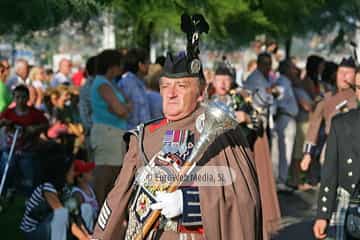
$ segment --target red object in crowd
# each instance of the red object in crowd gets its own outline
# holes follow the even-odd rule
[[[82,86],[83,82],[83,80],[85,77],[85,71],[83,70],[78,70],[74,75],[73,73],[72,80],[74,86],[78,86],[78,87]]]
[[[38,124],[47,123],[48,121],[46,117],[44,116],[43,112],[32,107],[29,107],[29,112],[25,115],[17,115],[15,111],[15,108],[9,108],[3,112],[0,116],[0,119],[5,119],[9,120],[16,125],[23,126],[21,127],[26,127],[31,125]]]
[[[64,124],[58,122],[49,128],[47,133],[48,137],[53,139],[58,137],[63,134],[67,134],[68,132],[68,127]]]
[[[36,109],[32,107],[29,107],[29,110],[27,114],[23,115],[17,115],[15,111],[15,108],[9,108],[3,112],[0,116],[0,119],[5,119],[9,120],[14,124],[22,127],[25,128],[32,125],[44,124],[49,122],[45,116],[44,116],[43,112]],[[18,150],[23,149],[21,150],[29,149],[34,143],[34,139],[24,139],[22,135],[21,134],[18,138],[16,145],[16,149]],[[6,144],[9,148],[13,140],[13,134],[8,133],[7,136]]]
[[[87,173],[91,171],[95,168],[95,163],[93,162],[86,162],[83,160],[76,160],[74,161],[74,165],[75,173],[78,175],[83,173]]]

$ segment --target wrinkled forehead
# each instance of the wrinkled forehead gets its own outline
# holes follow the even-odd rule
[[[351,73],[356,71],[355,68],[346,66],[339,66],[338,68],[338,72],[347,73]]]
[[[195,84],[199,84],[199,78],[197,77],[191,77],[175,78],[171,78],[163,76],[163,77],[160,78],[160,84],[165,84],[180,83]]]

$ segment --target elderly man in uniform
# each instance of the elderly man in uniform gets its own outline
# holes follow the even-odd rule
[[[176,161],[171,164],[182,164],[198,140],[203,127],[204,115],[204,109],[199,106],[204,90],[205,81],[200,66],[196,69],[195,60],[198,64],[200,59],[191,57],[188,47],[187,55],[183,54],[173,57],[169,54],[165,63],[163,75],[160,80],[160,90],[163,100],[163,107],[164,119],[138,127],[138,133],[130,136],[129,150],[124,159],[123,169],[118,177],[114,187],[105,201],[98,219],[93,238],[102,240],[117,239],[123,239],[124,227],[126,228],[125,239],[134,239],[134,234],[141,232],[141,222],[151,210],[161,210],[161,217],[152,227],[149,235],[140,237],[140,239],[193,239],[226,240],[230,239],[249,240],[262,239],[262,231],[260,199],[255,168],[246,139],[239,129],[231,130],[219,136],[215,141],[206,151],[197,165],[201,168],[211,166],[231,168],[235,178],[227,185],[200,185],[195,182],[170,193],[162,191],[158,192],[154,196],[150,196],[149,191],[143,191],[132,194],[135,189],[136,172],[151,159],[150,164],[155,159],[155,167],[167,161],[169,156]]]
[[[359,186],[360,174],[359,144],[360,140],[360,111],[359,107],[343,114],[340,114],[333,118],[329,136],[327,140],[327,146],[326,150],[318,202],[318,208],[316,220],[313,229],[314,234],[317,239],[323,239],[327,237],[333,237],[330,239],[343,240],[348,240],[353,239],[346,232],[344,228],[345,220],[345,214],[348,207],[350,197]],[[356,74],[356,96],[359,104],[360,99],[360,74]]]
[[[319,102],[313,114],[310,119],[310,122],[304,146],[304,156],[301,162],[301,169],[304,171],[308,170],[310,164],[314,155],[318,138],[319,132],[321,125],[322,121],[325,121],[325,132],[328,136],[330,129],[331,119],[340,112],[345,112],[356,107],[357,105],[356,101],[356,97],[353,89],[355,78],[355,68],[356,68],[354,60],[350,57],[351,58],[344,58],[340,64],[337,71],[337,93],[333,95],[331,92],[326,93],[323,100]],[[325,150],[325,146],[321,155],[320,161],[323,162],[323,154]]]

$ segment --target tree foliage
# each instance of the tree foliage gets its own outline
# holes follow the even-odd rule
[[[105,1],[91,0],[15,0],[17,1],[9,0],[0,0],[0,7],[1,11],[0,18],[0,34],[9,33],[25,33],[31,31],[46,29],[56,26],[66,20],[71,19],[75,21],[81,21],[85,22],[93,16],[98,13],[101,5]]]
[[[160,39],[165,30],[176,34],[180,32],[180,17],[182,13],[203,13],[210,25],[210,33],[208,38],[222,46],[237,46],[242,43],[246,43],[257,35],[264,33],[278,39],[289,39],[293,36],[300,36],[312,31],[327,31],[336,24],[341,24],[343,31],[353,28],[360,17],[360,0],[285,0],[274,0],[270,1],[264,0],[16,0],[0,0],[1,13],[0,18],[0,34],[16,32],[20,33],[50,28],[59,24],[68,19],[85,23],[93,17],[104,11],[109,11],[115,13],[115,20],[116,28],[126,32],[121,37],[128,40],[131,45],[149,47],[150,39]]]
[[[192,0],[128,0],[114,0],[113,5],[122,10],[123,16],[119,21],[126,20],[132,28],[132,35],[136,44],[146,46],[148,42],[149,35],[155,36],[167,29],[175,32],[179,32],[180,17],[182,13],[203,13],[210,25],[210,38],[224,46],[229,44],[238,45],[249,41],[259,34],[266,33],[276,38],[282,39],[286,39],[294,35],[301,35],[313,29],[309,20],[313,18],[313,14],[321,9],[325,3],[324,0],[302,1],[304,0],[289,0],[285,1],[281,0],[266,1],[260,0]]]

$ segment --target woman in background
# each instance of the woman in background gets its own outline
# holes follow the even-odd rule
[[[92,118],[93,126],[92,126],[90,139],[93,150],[93,155],[96,165],[94,173],[94,189],[99,204],[102,204],[108,192],[112,189],[114,182],[121,168],[123,159],[125,152],[125,143],[123,138],[127,125],[126,119],[130,111],[129,103],[127,104],[123,94],[113,84],[113,80],[123,73],[122,62],[122,55],[116,50],[105,50],[96,57],[97,74],[91,86],[91,100]],[[110,139],[111,144],[108,143]]]

